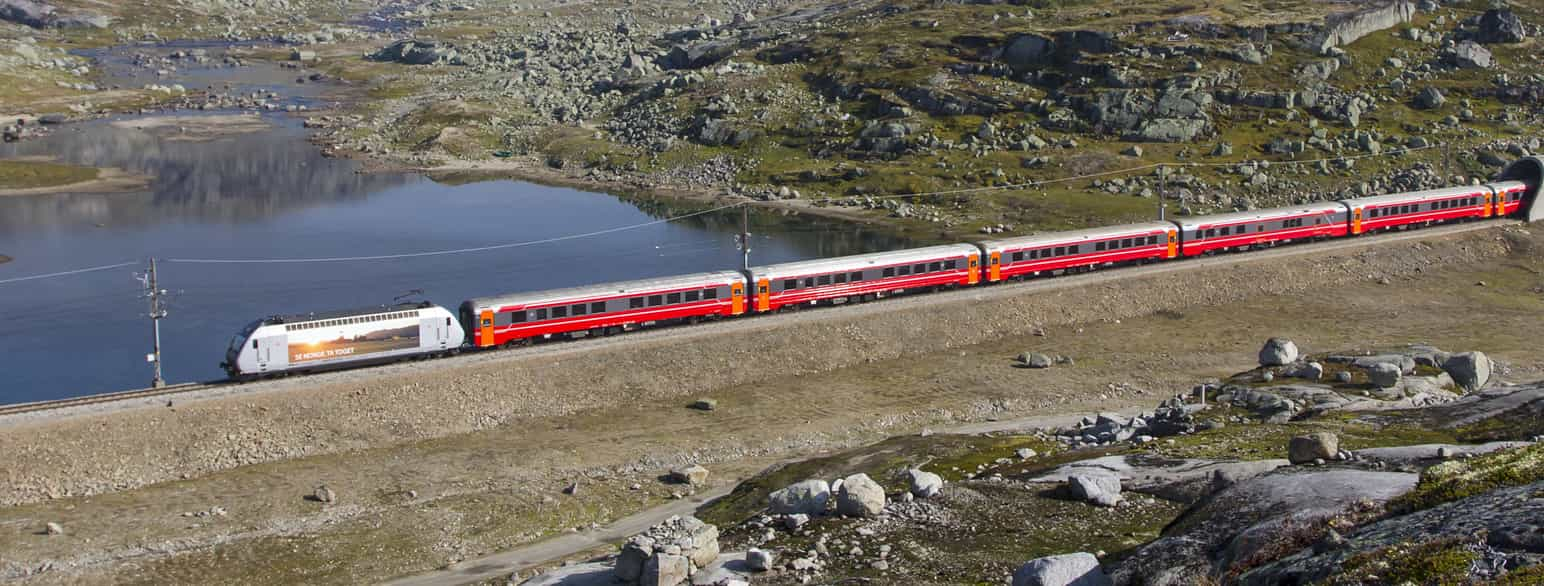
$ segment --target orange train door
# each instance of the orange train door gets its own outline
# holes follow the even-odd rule
[[[1166,258],[1175,258],[1178,253],[1178,243],[1177,230],[1171,229],[1166,231],[1167,237],[1167,254]]]
[[[756,310],[761,312],[770,311],[770,304],[769,281],[766,279],[760,279],[757,283],[757,299]]]
[[[1489,218],[1492,214],[1492,205],[1495,200],[1494,193],[1488,192],[1484,194],[1484,207],[1482,213],[1482,217]],[[1498,210],[1497,215],[1500,215]]]
[[[493,310],[486,309],[481,312],[480,319],[480,327],[481,333],[478,342],[478,346],[482,347],[486,347],[494,345],[494,330],[493,326],[494,318]]]
[[[993,282],[1001,281],[1001,252],[994,251],[990,253],[989,262],[989,270],[988,281]]]
[[[733,283],[731,286],[731,315],[742,315],[745,311],[745,292],[743,283]]]
[[[1361,225],[1362,219],[1362,208],[1357,207],[1353,209],[1352,217],[1351,232],[1353,234],[1362,234],[1362,229]]]
[[[975,254],[968,255],[967,285],[973,285],[978,283],[980,279],[979,264],[979,256]]]

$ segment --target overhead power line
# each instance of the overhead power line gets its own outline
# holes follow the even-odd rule
[[[129,261],[121,263],[78,269],[56,272],[52,273],[4,279],[0,279],[0,285],[12,283],[28,281],[79,274],[124,267],[138,264],[138,261]]]

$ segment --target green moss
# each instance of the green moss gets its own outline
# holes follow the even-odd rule
[[[1425,469],[1415,489],[1389,502],[1389,510],[1402,513],[1422,510],[1499,488],[1522,485],[1544,479],[1544,444],[1500,451],[1467,460],[1451,460]]]
[[[1448,538],[1413,544],[1399,544],[1357,554],[1346,560],[1338,573],[1325,581],[1328,585],[1377,584],[1402,584],[1455,585],[1471,583],[1469,572],[1471,564],[1479,558],[1467,540],[1473,538]]]
[[[1509,571],[1495,581],[1496,586],[1535,586],[1539,584],[1544,584],[1544,563],[1543,563]]]
[[[48,162],[34,161],[0,160],[0,189],[23,189],[60,186],[92,180],[98,177],[98,170],[94,168]]]

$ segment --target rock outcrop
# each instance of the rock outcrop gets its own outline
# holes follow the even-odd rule
[[[1346,45],[1370,34],[1411,21],[1415,13],[1415,4],[1401,0],[1373,8],[1332,16],[1321,33],[1311,41],[1311,48],[1321,54],[1328,54],[1332,49]]]

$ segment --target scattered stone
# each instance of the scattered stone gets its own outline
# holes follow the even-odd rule
[[[334,491],[325,485],[320,485],[315,490],[311,496],[314,501],[326,504],[334,503],[336,499]]]
[[[1020,367],[1039,369],[1049,368],[1053,363],[1053,359],[1048,355],[1036,352],[1027,352],[1019,355],[1017,359]]]
[[[1484,387],[1489,380],[1492,370],[1492,362],[1483,352],[1476,351],[1450,355],[1442,363],[1440,367],[1453,378],[1454,382],[1467,391],[1474,392]]]
[[[1527,29],[1520,18],[1509,9],[1490,9],[1483,14],[1479,22],[1479,29],[1476,39],[1481,43],[1493,44],[1500,43],[1521,43],[1527,38]]]
[[[858,517],[873,517],[881,513],[886,503],[886,499],[883,488],[865,474],[859,473],[847,477],[842,480],[837,497],[837,510],[839,514]]]
[[[65,532],[64,528],[58,522],[48,522],[45,526],[45,533],[48,535],[63,535]]]
[[[1019,448],[1015,453],[1020,459],[1024,460],[1031,459],[1037,456],[1038,454],[1034,449],[1028,448]]]
[[[690,564],[686,556],[667,553],[655,553],[645,564],[639,582],[640,586],[677,586],[688,581],[690,570]]]
[[[1067,489],[1072,497],[1101,506],[1112,507],[1120,503],[1121,484],[1120,477],[1114,473],[1098,471],[1079,471],[1068,475],[1067,482]]]
[[[1096,555],[1084,552],[1044,557],[1029,561],[1015,571],[1012,578],[1012,586],[1110,586],[1112,582],[1102,569]]]
[[[1443,55],[1448,62],[1462,69],[1483,69],[1491,67],[1493,62],[1493,57],[1490,51],[1481,45],[1472,41],[1462,41]]]
[[[1293,464],[1305,464],[1317,460],[1321,461],[1335,458],[1339,452],[1338,438],[1335,434],[1327,432],[1320,432],[1302,436],[1294,437],[1289,441],[1288,452],[1288,461]]]
[[[1445,104],[1446,100],[1441,91],[1434,87],[1427,87],[1418,94],[1415,99],[1416,106],[1423,109],[1436,109],[1441,107]]]
[[[763,572],[770,570],[774,565],[774,555],[770,552],[762,549],[752,548],[746,553],[746,561],[747,565],[752,571]]]
[[[709,473],[708,469],[702,466],[696,464],[687,467],[672,469],[669,474],[670,479],[675,482],[687,484],[694,486],[700,486],[706,483]]]
[[[703,398],[695,400],[690,406],[690,408],[705,411],[712,411],[716,409],[717,404],[717,400],[709,398]]]
[[[1392,388],[1398,385],[1402,377],[1402,372],[1399,366],[1391,363],[1377,363],[1368,369],[1369,378],[1371,383],[1376,386],[1382,388]]]
[[[568,495],[576,495],[579,491],[579,485],[577,482],[573,482],[568,485],[562,490],[563,494]]]
[[[1143,153],[1142,147],[1138,145],[1132,145],[1121,151],[1121,154],[1133,157],[1142,157]]]

